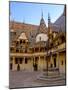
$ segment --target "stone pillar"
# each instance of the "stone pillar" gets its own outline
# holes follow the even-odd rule
[[[46,57],[46,56],[44,56],[44,69],[47,69],[46,62],[47,64]]]
[[[40,71],[40,64],[41,66],[40,61],[40,56],[37,57],[39,57],[38,61],[39,59],[38,64],[38,68]]]
[[[33,71],[34,71],[35,59],[35,55],[33,58]]]
[[[60,74],[60,63],[59,52],[57,52],[57,64],[58,70],[58,74]]]
[[[13,56],[12,68],[13,72],[15,69],[15,57]]]
[[[25,70],[25,57],[23,57],[23,70]]]
[[[33,70],[33,56],[31,56],[31,65],[32,63],[31,67],[32,72]]]
[[[51,63],[50,67],[53,68],[54,66],[52,55],[51,53],[50,61]]]
[[[25,63],[25,57],[23,57],[24,65]]]
[[[34,61],[34,65],[35,63],[35,55],[33,59]]]

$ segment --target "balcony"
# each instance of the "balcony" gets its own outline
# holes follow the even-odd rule
[[[38,55],[42,56],[47,55],[47,50],[43,51],[39,51],[35,52],[37,51],[33,52],[13,52],[15,53],[11,52],[10,55],[13,56],[24,56],[28,57],[31,56],[29,57],[34,56],[40,56]],[[48,54],[49,56],[52,51],[52,53],[66,49],[65,48],[65,43],[64,43],[60,44],[60,45],[53,48],[49,50],[48,49]]]

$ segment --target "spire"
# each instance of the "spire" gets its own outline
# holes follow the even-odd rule
[[[48,25],[49,25],[51,21],[49,12],[48,14]]]
[[[49,32],[50,30],[51,25],[50,27],[51,22],[50,15],[48,12],[48,28]]]
[[[25,29],[25,17],[23,17],[23,24],[22,24],[23,30]],[[23,32],[25,32],[23,31]]]
[[[45,24],[45,22],[43,18],[43,12],[42,10],[41,15],[40,25]]]
[[[43,16],[43,10],[41,13],[41,18],[39,27],[38,32],[38,33],[43,32],[45,32],[46,28],[46,26]]]
[[[42,12],[42,16],[41,16],[43,19],[43,10]]]

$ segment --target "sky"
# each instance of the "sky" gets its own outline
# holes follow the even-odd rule
[[[50,14],[51,22],[53,23],[60,17],[63,12],[64,8],[64,5],[50,4],[35,3],[20,2],[10,2],[10,20],[13,20],[19,22],[20,22],[24,23],[22,22],[30,24],[39,25],[40,24],[40,20],[42,16],[42,11],[43,13],[43,17],[45,21],[46,26],[48,23],[48,12]]]

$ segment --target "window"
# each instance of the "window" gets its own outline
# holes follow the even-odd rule
[[[16,35],[16,32],[14,32],[14,35]]]
[[[39,41],[41,41],[41,37],[39,37]]]
[[[52,62],[50,66],[52,69],[53,65]]]
[[[11,47],[10,50],[10,52],[13,52],[14,50],[15,49]]]
[[[20,58],[20,64],[22,64],[22,58]]]
[[[53,47],[53,43],[51,43],[51,47]]]
[[[61,62],[61,65],[63,65],[63,59]]]
[[[23,43],[25,43],[25,40],[23,40]]]
[[[16,48],[16,52],[19,52],[18,48],[17,50]]]
[[[40,59],[44,59],[44,56],[41,56]]]
[[[29,59],[25,58],[25,64],[27,64],[28,60]]]
[[[22,42],[22,40],[20,40],[20,45]]]
[[[35,62],[37,65],[39,57],[35,57]]]
[[[23,53],[23,50],[20,50],[20,53]]]
[[[52,34],[52,38],[53,40],[53,36]]]
[[[16,43],[16,47],[18,44],[18,40]]]
[[[46,46],[45,48],[45,52],[47,50]]]
[[[39,48],[35,48],[35,52],[39,52]]]
[[[27,53],[27,47],[25,50],[25,53]]]
[[[15,64],[18,64],[18,58],[15,58]]]
[[[40,49],[40,52],[44,52],[45,50],[42,46]]]

